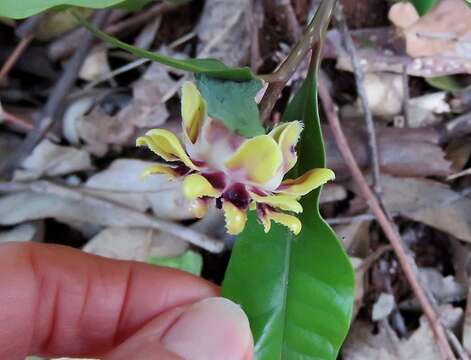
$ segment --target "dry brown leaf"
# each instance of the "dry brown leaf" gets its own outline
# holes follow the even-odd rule
[[[377,321],[385,319],[391,314],[395,307],[395,300],[393,295],[385,293],[381,293],[376,301],[373,306],[372,313],[372,320]]]
[[[406,70],[409,75],[421,77],[433,77],[466,73],[471,73],[471,59],[469,55],[469,50],[451,57],[446,54],[437,54],[426,57],[414,58],[406,54],[405,47],[399,40],[395,29],[388,27],[355,30],[351,32],[357,49],[357,55],[362,66],[365,72],[389,72],[401,74]],[[352,66],[348,53],[343,47],[340,33],[336,30],[332,30],[327,33],[328,44],[330,47],[330,52],[326,54],[327,57],[337,60],[337,68],[347,71],[352,71]]]
[[[397,212],[408,218],[435,228],[448,233],[463,241],[471,242],[471,204],[471,198],[464,197],[452,190],[446,185],[432,180],[411,178],[398,178],[384,175],[382,178],[382,184],[384,191],[384,200],[387,208],[392,212]]]
[[[14,180],[28,180],[37,179],[43,176],[47,176],[51,177],[64,175],[79,171],[89,170],[93,168],[90,155],[86,150],[70,147],[57,145],[46,139],[37,145],[33,151],[22,163],[22,169],[15,172],[14,176]]]
[[[80,78],[87,81],[92,81],[96,80],[100,78],[105,74],[110,72],[111,70],[108,60],[107,52],[107,48],[105,46],[99,45],[93,48],[87,56],[81,68],[79,75]]]
[[[461,0],[442,0],[426,14],[422,17],[414,24],[404,29],[407,53],[413,57],[423,57],[439,55],[448,57],[452,61],[454,57],[460,57],[471,58],[469,54],[471,37],[471,10],[466,2]]]
[[[392,5],[388,14],[388,17],[391,22],[398,27],[403,29],[408,27],[416,23],[420,18],[420,16],[417,11],[415,7],[411,2],[407,2],[403,1],[404,2],[398,2]]]
[[[44,227],[42,222],[29,222],[17,226],[9,230],[3,231],[0,232],[0,244],[3,242],[22,241],[20,242],[31,241],[43,241]]]
[[[410,99],[409,104],[409,126],[413,128],[435,125],[441,121],[441,118],[435,115],[450,113],[451,109],[447,101],[447,93],[443,92],[438,92],[436,93],[428,94],[418,97]]]
[[[349,254],[356,257],[365,258],[370,252],[370,242],[369,231],[370,221],[365,221],[363,222],[354,222],[350,224],[346,225],[338,225],[334,227],[335,230],[339,237],[342,241],[345,248]]]
[[[337,184],[326,184],[323,188],[320,198],[320,203],[328,203],[340,201],[345,200],[347,197],[347,191],[344,186]]]
[[[153,229],[139,228],[132,228],[112,227],[103,230],[93,238],[84,246],[83,251],[106,257],[123,260],[146,261],[150,256],[167,257],[173,257],[181,255],[188,249],[188,243],[180,239]]]
[[[400,75],[388,73],[367,73],[365,75],[364,84],[368,101],[368,104],[370,109],[374,115],[387,117],[399,114],[402,110],[403,96],[404,89],[402,76]]]
[[[133,84],[133,100],[123,109],[117,115],[118,121],[123,122],[127,121],[138,127],[156,127],[162,125],[167,119],[169,114],[165,105],[162,101],[162,97],[170,90],[174,88],[177,82],[170,77],[166,68],[159,64],[152,63],[140,80]]]
[[[190,209],[190,204],[185,198],[181,190],[181,183],[178,181],[169,182],[165,175],[154,175],[142,180],[139,176],[145,168],[154,163],[133,159],[117,159],[107,169],[92,176],[87,180],[83,189],[86,193],[124,205],[140,211],[144,211],[151,208],[156,216],[163,219],[179,220],[192,219],[195,217]]]
[[[363,305],[363,300],[367,289],[368,283],[367,277],[365,276],[368,270],[368,266],[364,266],[363,267],[364,263],[360,258],[350,257],[350,260],[355,272],[355,295],[352,313],[352,319],[355,319],[360,309]]]
[[[432,293],[439,304],[443,304],[461,301],[466,298],[466,287],[455,280],[455,277],[450,275],[445,277],[435,268],[419,268],[419,276],[422,283],[427,285],[428,290]]]
[[[441,355],[428,321],[423,315],[420,320],[420,327],[407,339],[399,339],[395,332],[391,329],[388,323],[384,321],[379,324],[379,332],[375,335],[373,332],[373,325],[362,321],[355,322],[345,343],[342,352],[344,360],[370,360],[374,359],[389,360],[405,359],[424,360],[442,360]],[[441,312],[440,317],[445,325],[451,328],[456,327],[462,317],[463,312],[461,308],[456,308],[449,305],[440,308]]]
[[[240,65],[241,62],[247,54],[250,44],[250,37],[248,31],[247,20],[247,16],[251,8],[251,2],[247,0],[231,1],[233,0],[206,0],[201,19],[196,27],[196,31],[200,40],[198,51],[200,57],[207,57],[218,58],[226,64],[232,66]]]
[[[430,128],[410,129],[405,129],[377,126],[377,132],[380,166],[383,173],[405,176],[446,176],[450,174],[450,163],[446,160],[444,151],[438,144],[438,135],[436,131]],[[370,160],[367,134],[363,127],[357,127],[345,122],[343,127],[353,152],[359,165],[364,168],[369,166]],[[336,145],[329,127],[323,127],[326,151],[328,155],[327,163],[330,168],[334,169],[338,178],[350,177],[350,173]]]

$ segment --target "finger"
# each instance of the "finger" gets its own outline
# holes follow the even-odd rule
[[[191,305],[171,310],[157,317],[105,357],[105,360],[146,359],[159,359],[174,356],[178,359],[205,360],[252,360],[253,344],[249,324],[247,317],[239,306],[224,298],[210,298]]]
[[[216,294],[217,288],[204,280],[179,271],[133,262],[106,259],[61,246],[30,244],[8,244],[0,247],[0,324],[9,324],[0,328],[0,359],[24,359],[25,354],[34,353],[49,356],[95,356],[107,352],[159,314],[176,307],[186,305]]]

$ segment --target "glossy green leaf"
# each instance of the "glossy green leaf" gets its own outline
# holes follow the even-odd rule
[[[250,214],[246,229],[237,239],[223,285],[223,295],[240,304],[249,316],[255,343],[256,360],[284,359],[335,359],[349,329],[354,297],[354,274],[348,258],[335,234],[322,218],[318,210],[320,188],[301,199],[304,210],[300,217],[304,228],[298,236],[293,235],[285,228],[275,224],[269,234],[265,234],[254,213]],[[284,115],[285,120],[302,120],[305,125],[299,147],[300,160],[293,176],[299,175],[310,169],[325,166],[325,157],[317,107],[316,71],[312,69],[299,92],[290,103]]]
[[[196,78],[196,84],[207,104],[207,110],[209,115],[223,123],[234,132],[246,137],[251,137],[257,135],[264,134],[265,131],[260,122],[260,116],[258,107],[255,101],[255,96],[262,87],[262,81],[254,79],[242,82],[223,80],[205,75],[198,75]]]
[[[425,15],[438,1],[439,0],[412,0],[412,2],[416,8],[418,12],[421,16]]]
[[[110,7],[123,2],[123,0],[0,0],[0,16],[11,18],[23,18],[31,16],[51,8],[59,6],[67,5],[79,7],[84,7],[98,9]]]
[[[451,92],[458,91],[463,89],[467,86],[461,80],[458,76],[447,75],[449,76],[444,76],[428,78],[425,79],[427,83],[431,86],[444,91]]]
[[[174,68],[191,72],[198,74],[205,74],[222,79],[240,81],[248,81],[256,78],[248,67],[244,67],[232,68],[227,66],[217,59],[178,59],[149,51],[131,45],[121,41],[99,30],[77,14],[75,14],[78,21],[91,32],[104,41],[142,58],[146,58]]]
[[[202,255],[190,250],[189,250],[180,256],[169,258],[157,257],[153,256],[148,259],[148,263],[155,265],[173,268],[188,272],[200,277],[203,263]]]

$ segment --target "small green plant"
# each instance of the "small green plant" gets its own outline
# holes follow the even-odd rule
[[[153,130],[137,140],[138,145],[145,145],[169,163],[152,166],[143,174],[164,173],[171,178],[185,176],[182,192],[193,200],[195,214],[203,217],[211,197],[225,210],[227,231],[238,235],[222,287],[222,294],[240,304],[248,315],[253,334],[257,359],[335,359],[349,329],[354,296],[354,272],[338,238],[319,213],[319,197],[323,183],[334,179],[333,171],[325,168],[325,155],[317,102],[317,78],[322,42],[336,0],[323,0],[306,33],[292,53],[297,52],[306,45],[313,48],[310,68],[302,86],[289,103],[283,117],[283,122],[271,130],[261,120],[259,105],[254,101],[263,81],[276,81],[276,75],[257,76],[248,67],[232,68],[215,59],[197,59],[179,60],[134,47],[96,29],[79,16],[80,23],[109,44],[168,66],[195,73],[196,82],[183,85],[182,114],[186,145],[184,149],[174,134],[164,130]],[[21,1],[3,0],[0,5],[0,16],[25,17],[51,7],[67,5],[97,8],[121,5],[138,7],[147,1],[97,0],[27,0]]]

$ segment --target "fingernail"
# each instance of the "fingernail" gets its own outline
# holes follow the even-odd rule
[[[188,307],[168,330],[161,340],[164,347],[185,359],[198,360],[240,360],[245,359],[252,346],[252,338],[248,318],[239,306],[227,299],[221,298],[208,298]]]

